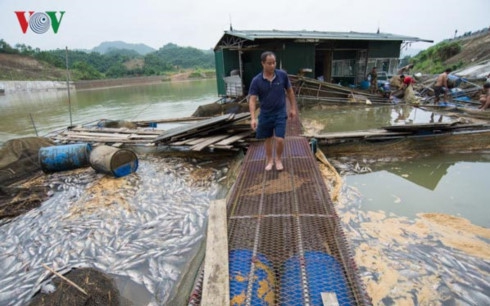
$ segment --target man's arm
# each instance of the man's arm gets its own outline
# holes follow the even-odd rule
[[[294,118],[296,115],[296,103],[295,94],[293,89],[292,86],[287,89],[287,95],[290,105],[289,112],[290,118]]]
[[[257,127],[257,123],[255,115],[256,106],[257,100],[257,96],[255,95],[250,95],[249,98],[249,109],[251,117],[251,128],[255,131]]]

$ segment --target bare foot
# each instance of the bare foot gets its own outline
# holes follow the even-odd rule
[[[282,164],[281,160],[276,160],[275,162],[276,168],[278,171],[282,171],[284,168],[283,164]]]
[[[273,162],[271,161],[272,162],[268,162],[265,168],[265,171],[269,171],[272,170],[273,166]]]

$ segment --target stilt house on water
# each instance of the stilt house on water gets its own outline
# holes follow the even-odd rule
[[[277,67],[286,71],[291,75],[302,75],[327,82],[341,83],[343,85],[358,84],[363,81],[372,67],[377,66],[378,72],[383,71],[387,74],[395,74],[398,67],[401,47],[413,42],[426,42],[430,43],[434,41],[415,37],[384,33],[336,32],[263,30],[252,31],[229,30],[225,32],[214,49],[215,54],[218,95],[229,97],[239,97],[247,94],[249,85],[253,77],[261,70],[260,55],[263,51],[274,51],[277,57]]]

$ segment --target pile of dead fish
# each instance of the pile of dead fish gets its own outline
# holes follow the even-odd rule
[[[0,305],[26,305],[37,292],[49,292],[55,289],[51,281],[55,276],[42,265],[48,266],[62,274],[74,268],[89,267],[98,269],[115,278],[118,284],[124,283],[124,288],[118,287],[123,297],[129,299],[134,304],[163,305],[177,293],[177,286],[182,276],[182,272],[198,251],[203,241],[209,203],[220,190],[216,181],[223,177],[226,169],[212,171],[207,184],[192,185],[191,174],[195,166],[180,160],[168,160],[153,156],[148,156],[140,160],[140,172],[122,178],[107,180],[108,185],[98,187],[103,176],[92,171],[81,172],[76,175],[52,174],[50,186],[56,189],[51,198],[39,207],[0,226]]]

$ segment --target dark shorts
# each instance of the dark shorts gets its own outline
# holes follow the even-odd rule
[[[437,97],[443,93],[445,93],[445,91],[444,87],[440,86],[434,86],[434,91],[435,97]]]
[[[273,136],[284,138],[285,136],[287,116],[283,113],[277,115],[276,114],[272,115],[266,115],[260,114],[258,120],[258,124],[256,132],[256,138],[259,139],[269,138]]]

